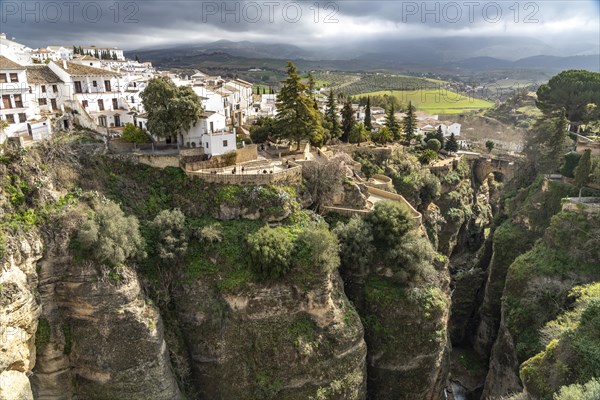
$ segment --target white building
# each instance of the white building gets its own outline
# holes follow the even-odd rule
[[[27,67],[26,73],[29,86],[29,92],[32,96],[31,101],[31,106],[36,108],[36,114],[45,115],[61,113],[64,101],[68,96],[68,89],[62,80],[46,65],[33,65]]]
[[[28,65],[33,63],[31,55],[32,49],[24,45],[14,41],[14,38],[8,40],[4,33],[0,33],[0,55],[4,56],[21,65]]]
[[[27,81],[26,68],[11,60],[3,56],[0,56],[0,95],[2,100],[0,104],[0,118],[8,123],[8,127],[4,129],[4,134],[1,139],[2,143],[6,137],[16,136],[27,132],[27,119],[33,117],[31,116],[29,87]]]
[[[49,57],[52,61],[69,60],[73,59],[74,53],[73,47],[69,46],[47,46],[46,49],[49,53]]]
[[[50,62],[48,66],[67,86],[70,92],[71,106],[81,114],[87,126],[92,129],[97,129],[111,127],[119,127],[127,123],[134,123],[133,116],[130,112],[124,99],[121,95],[118,88],[122,86],[120,73],[65,61],[61,63]]]
[[[103,52],[108,53],[112,58],[114,55],[117,60],[125,60],[124,54],[122,49],[119,49],[115,47],[107,47],[85,46],[87,47],[82,47],[84,55],[88,54],[100,59]]]

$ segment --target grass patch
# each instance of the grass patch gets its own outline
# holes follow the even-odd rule
[[[358,96],[381,96],[385,94],[391,94],[395,96],[401,104],[407,104],[410,102],[416,107],[417,111],[422,111],[431,114],[459,114],[493,107],[493,103],[487,101],[465,96],[446,89],[421,89],[419,90],[410,90],[406,91],[392,90],[363,93]]]

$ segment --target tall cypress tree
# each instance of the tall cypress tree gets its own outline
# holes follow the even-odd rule
[[[342,126],[343,134],[341,139],[347,142],[351,131],[355,124],[354,112],[352,106],[351,99],[348,97],[345,102],[342,111]]]
[[[414,113],[414,108],[411,102],[409,102],[405,117],[403,118],[402,125],[402,129],[407,141],[410,141],[414,137],[414,133],[416,129],[416,117]]]
[[[296,142],[298,150],[302,140],[312,140],[323,134],[323,129],[320,122],[319,111],[314,108],[314,101],[306,94],[307,88],[301,81],[301,77],[297,74],[297,69],[292,62],[288,62],[287,71],[287,77],[283,84],[277,97],[276,106],[278,111],[275,121],[279,136],[291,142]]]
[[[395,141],[400,139],[400,137],[399,125],[395,115],[395,108],[393,103],[391,103],[388,109],[388,111],[386,117],[386,125],[390,131]]]
[[[582,188],[589,183],[592,170],[591,153],[591,149],[586,149],[583,154],[579,161],[577,166],[574,171],[574,185],[579,191],[579,196],[581,198]]]
[[[445,150],[449,152],[454,152],[458,151],[459,145],[458,147],[458,142],[455,137],[454,133],[452,133],[445,146]]]
[[[370,97],[367,97],[365,112],[365,119],[364,123],[365,127],[369,133],[372,131],[371,111],[370,102]]]
[[[331,139],[341,137],[342,133],[341,125],[340,123],[337,110],[337,103],[336,98],[332,90],[330,90],[328,97],[326,110],[325,115],[326,126],[329,130],[329,135]]]
[[[309,71],[308,76],[308,84],[307,82],[308,88],[309,96],[314,99],[315,81],[313,75]]]

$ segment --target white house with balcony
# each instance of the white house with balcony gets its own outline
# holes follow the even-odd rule
[[[120,73],[64,61],[59,63],[51,62],[47,65],[67,86],[71,94],[70,100],[78,104],[71,104],[72,108],[76,110],[78,114],[83,114],[82,118],[88,127],[92,129],[97,129],[113,127],[120,127],[127,123],[134,123],[133,116],[119,90],[122,85],[122,78]]]
[[[50,135],[51,132],[49,122],[44,120],[40,115],[36,115],[36,111],[32,104],[34,96],[30,91],[25,67],[0,54],[0,119],[4,120],[8,125],[0,135],[0,143],[5,141],[7,137],[31,137],[35,139],[41,139]],[[42,128],[37,130],[34,138],[32,132],[29,122],[38,121]]]
[[[179,135],[179,144],[186,147],[202,147],[205,154],[217,155],[236,150],[236,136],[235,129],[231,130],[227,128],[226,123],[225,115],[212,111],[204,111],[195,125],[191,127],[188,131]]]
[[[68,88],[60,78],[46,65],[33,65],[27,67],[26,72],[29,89],[31,95],[31,103],[32,107],[36,108],[36,114],[47,115],[61,113],[63,109],[63,104],[69,94]]]

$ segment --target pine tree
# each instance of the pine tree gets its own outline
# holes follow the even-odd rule
[[[309,71],[308,76],[308,84],[307,82],[308,88],[309,96],[314,99],[315,81],[313,75]]]
[[[455,133],[452,133],[445,146],[445,150],[449,152],[454,152],[458,151],[459,146],[454,134]]]
[[[407,108],[406,114],[402,122],[402,129],[407,141],[409,141],[414,137],[416,128],[416,117],[414,113],[414,108],[410,101]]]
[[[139,55],[136,54],[135,57],[135,61],[139,63],[140,61]]]
[[[337,108],[337,102],[333,90],[330,90],[328,97],[327,106],[325,114],[325,118],[326,126],[329,130],[329,137],[332,139],[340,137],[342,135],[342,131],[338,115]]]
[[[436,139],[439,141],[442,146],[443,149],[445,142],[444,133],[443,135],[441,124],[440,124],[437,129],[436,131],[435,138]]]
[[[351,131],[355,124],[354,112],[352,106],[351,99],[347,98],[343,106],[342,113],[342,126],[343,134],[341,139],[347,142]]]
[[[393,103],[389,105],[388,111],[386,117],[386,125],[390,131],[395,141],[400,139],[400,137],[399,125],[395,115],[395,108]]]
[[[365,129],[364,124],[360,123],[355,125],[354,125],[349,135],[349,142],[353,143],[357,143],[359,147],[361,145],[359,144],[368,140],[370,136],[369,132]]]
[[[296,142],[298,150],[302,140],[315,140],[316,137],[323,135],[323,129],[320,122],[319,113],[314,106],[314,101],[306,94],[307,86],[303,84],[295,66],[292,62],[288,62],[287,71],[287,76],[277,97],[276,105],[278,112],[276,119],[276,126],[279,136],[291,142]]]
[[[365,111],[365,116],[364,125],[368,132],[371,132],[373,128],[372,125],[371,116],[370,97],[367,97]]]
[[[591,149],[585,149],[584,153],[580,159],[578,164],[574,171],[574,185],[579,191],[579,196],[581,198],[582,188],[589,183],[592,170],[591,153]]]

